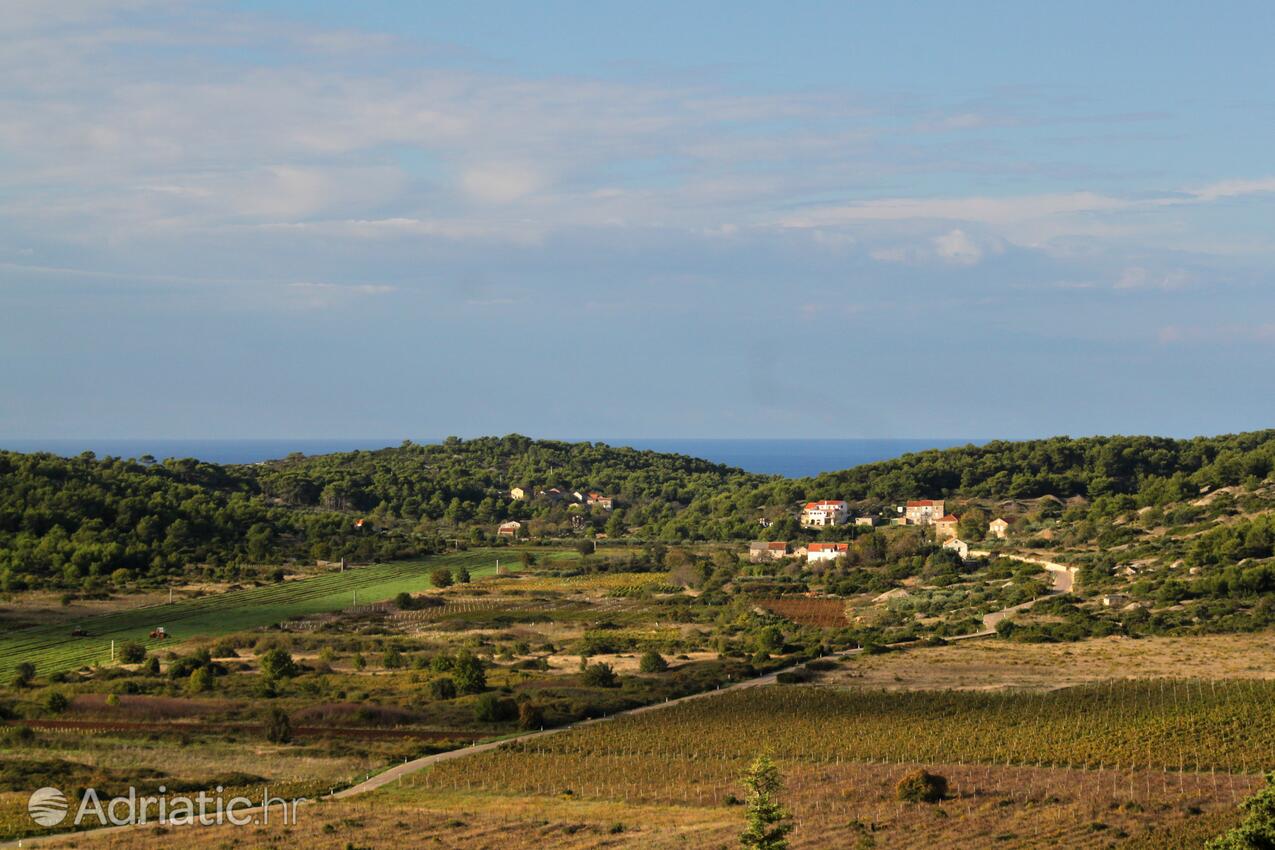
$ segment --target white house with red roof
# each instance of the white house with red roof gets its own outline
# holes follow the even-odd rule
[[[588,492],[586,502],[590,508],[597,508],[605,510],[611,510],[615,504],[612,498],[597,492]]]
[[[847,554],[849,544],[844,542],[813,542],[808,544],[806,558],[808,563],[832,561]]]
[[[848,519],[848,503],[843,500],[822,500],[805,503],[801,513],[800,522],[803,527],[837,526],[846,523]]]
[[[933,521],[945,515],[945,500],[937,500],[923,499],[908,501],[904,507],[904,516],[908,524],[921,525],[928,525]]]

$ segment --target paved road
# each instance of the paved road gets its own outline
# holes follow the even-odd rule
[[[722,693],[773,684],[781,670],[712,690],[635,708],[605,717],[582,721],[556,728],[522,734],[422,757],[390,768],[362,782],[332,794],[324,799],[344,799],[362,795],[398,781],[403,777],[439,763],[491,751],[509,743],[528,741],[565,732],[580,727],[613,721],[618,718],[659,710],[692,700],[709,698]],[[985,637],[995,634],[995,625],[1013,613],[1029,608],[1041,599],[1072,590],[1075,569],[1039,559],[1014,555],[1016,559],[1041,565],[1053,575],[1054,585],[1049,595],[985,615],[983,619],[984,630],[946,639],[950,642]],[[71,834],[64,834],[27,839],[23,842],[7,842],[0,847],[30,847],[66,838]],[[79,836],[119,832],[156,826],[154,825],[112,827],[73,834]],[[829,657],[846,658],[862,653],[862,649],[851,649]],[[255,809],[244,812],[258,813]]]

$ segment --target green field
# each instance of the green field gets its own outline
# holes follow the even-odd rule
[[[431,588],[430,573],[439,568],[467,568],[473,577],[495,574],[497,557],[507,564],[517,561],[517,550],[506,548],[475,550],[414,561],[371,565],[289,582],[116,612],[82,620],[79,624],[89,632],[88,637],[71,637],[68,624],[16,629],[0,638],[0,678],[10,678],[17,664],[26,661],[35,663],[38,676],[109,661],[111,641],[138,641],[155,648],[198,637],[210,637],[266,626],[295,617],[345,609],[353,604],[356,591],[359,604],[389,600],[401,592],[421,592]],[[168,641],[148,640],[149,631],[162,624],[171,636]],[[577,557],[573,551],[540,552],[540,560]]]

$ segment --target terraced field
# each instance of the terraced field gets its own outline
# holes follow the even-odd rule
[[[39,676],[109,661],[111,642],[137,641],[152,647],[165,646],[196,637],[212,637],[271,624],[297,617],[344,609],[355,602],[368,603],[390,599],[401,592],[420,592],[431,588],[430,573],[439,568],[466,568],[473,577],[495,574],[497,556],[508,563],[517,557],[512,549],[476,550],[415,561],[372,565],[279,584],[116,612],[84,620],[79,624],[90,633],[87,637],[72,637],[66,624],[12,630],[0,638],[0,679],[12,677],[16,665],[26,660],[35,664]],[[149,631],[162,624],[171,636],[167,641],[149,640]],[[576,557],[574,552],[553,552],[554,559]]]

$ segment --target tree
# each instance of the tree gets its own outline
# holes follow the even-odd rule
[[[454,579],[457,584],[468,584],[471,580],[471,575],[467,568],[462,566],[455,569],[453,573]]]
[[[787,836],[793,829],[791,816],[778,800],[778,795],[782,790],[782,779],[777,767],[768,755],[762,753],[754,761],[742,779],[746,794],[746,814],[747,828],[740,836],[740,846],[749,850],[784,850],[788,847]]]
[[[123,644],[121,648],[120,656],[122,663],[137,664],[143,663],[146,659],[147,653],[145,647],[140,643],[131,641]]]
[[[382,661],[383,665],[386,669],[400,669],[405,665],[405,661],[401,651],[396,648],[390,648],[384,652]]]
[[[1244,820],[1237,826],[1223,834],[1209,841],[1205,846],[1205,850],[1268,850],[1275,847],[1275,772],[1266,775],[1267,784],[1242,803],[1241,807],[1246,813]]]
[[[441,589],[451,586],[453,582],[452,572],[445,568],[440,568],[435,570],[431,574],[431,582],[434,587]]]
[[[462,693],[470,694],[483,692],[487,687],[485,670],[482,661],[467,651],[461,651],[453,661],[451,672],[458,690]]]
[[[530,730],[543,729],[545,722],[544,712],[541,707],[528,701],[520,704],[518,710],[518,727],[523,730]]]
[[[582,674],[582,683],[588,686],[609,688],[618,686],[618,679],[611,665],[604,663],[586,664]]]
[[[69,708],[70,702],[66,695],[58,691],[52,691],[47,697],[45,703],[46,709],[53,714],[61,714]]]
[[[266,726],[266,739],[272,743],[279,744],[291,743],[292,738],[292,726],[288,713],[277,707],[272,707]]]
[[[404,591],[397,594],[395,598],[395,606],[400,610],[411,610],[416,607],[413,597],[409,592]]]
[[[33,663],[29,662],[21,662],[16,666],[14,678],[13,682],[14,686],[20,688],[29,686],[34,679],[36,674],[36,669]]]
[[[260,660],[261,673],[268,679],[290,678],[299,674],[299,669],[289,652],[282,648],[275,648],[266,653]]]
[[[480,695],[474,705],[474,718],[480,722],[500,722],[513,719],[518,716],[518,709],[513,700],[499,697],[496,693],[488,692]]]
[[[639,670],[643,673],[656,673],[668,670],[668,663],[659,653],[654,650],[650,650],[642,654],[639,663]]]

